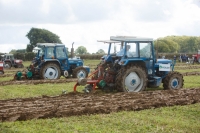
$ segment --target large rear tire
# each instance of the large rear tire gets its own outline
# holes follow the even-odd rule
[[[183,87],[184,83],[182,82],[184,82],[183,75],[181,73],[172,71],[173,72],[169,72],[167,76],[164,78],[163,82],[163,86],[165,90],[172,89],[179,89]]]
[[[55,63],[48,63],[46,64],[41,68],[40,73],[40,78],[43,79],[59,79],[61,76],[61,71],[59,66]]]
[[[75,67],[77,68],[73,69],[73,75],[72,73],[73,77],[74,78],[85,78],[89,75],[88,74],[87,70],[83,67]]]
[[[131,65],[133,66],[128,66],[124,68],[121,69],[117,75],[116,80],[116,87],[118,91],[129,92],[139,92],[145,90],[145,89],[147,85],[147,74],[144,68],[140,66],[136,65]]]

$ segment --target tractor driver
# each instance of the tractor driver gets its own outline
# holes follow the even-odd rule
[[[135,55],[131,52],[130,51],[131,46],[129,45],[127,45],[126,49],[127,53],[126,51],[127,55],[127,57],[133,57]]]
[[[126,47],[126,53],[127,57],[133,57],[134,56],[132,52],[129,51],[131,47],[132,46],[128,45]],[[120,50],[117,54],[117,56],[123,56],[125,48],[124,48]]]

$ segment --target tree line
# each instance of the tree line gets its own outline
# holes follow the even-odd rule
[[[156,39],[154,42],[155,49],[158,50],[158,53],[181,53],[179,54],[187,53],[185,54],[190,53],[196,53],[198,49],[199,51],[200,49],[200,36],[167,36],[165,37]]]
[[[187,54],[196,53],[199,48],[200,50],[200,36],[175,36],[171,35],[173,36],[168,36],[161,38],[156,39],[154,42],[154,46],[155,50],[159,53],[167,53],[182,54],[186,53]],[[30,58],[35,55],[32,52],[34,48],[38,42],[43,43],[62,43],[59,36],[45,29],[33,28],[31,28],[29,32],[25,35],[29,40],[29,45],[28,43],[26,49],[20,49],[16,50],[14,49],[9,52],[17,55],[18,54],[19,55],[20,53],[25,55],[25,54]],[[90,53],[88,52],[86,47],[82,46],[80,46],[74,51],[75,55],[93,55],[97,54],[101,55],[106,54],[104,50],[103,49],[99,49],[96,53]],[[71,50],[67,49],[69,55],[71,55]],[[28,53],[29,55],[29,56],[27,55]]]

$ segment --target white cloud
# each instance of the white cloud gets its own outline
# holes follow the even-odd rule
[[[25,36],[29,30],[33,27],[46,29],[58,35],[64,44],[70,48],[72,43],[75,42],[74,46],[75,50],[80,45],[84,45],[91,54],[103,47],[107,51],[105,48],[108,45],[97,42],[97,40],[109,39],[110,36],[115,35],[142,36],[155,38],[171,35],[178,35],[199,36],[200,24],[200,1],[196,0],[161,0],[163,1],[155,0],[142,0],[138,1],[128,0],[95,0],[91,1],[75,0],[19,0],[15,1],[7,0],[0,0],[0,12],[1,16],[0,23],[0,45],[1,47],[0,52],[8,52],[12,49],[21,49],[25,48],[29,41]]]

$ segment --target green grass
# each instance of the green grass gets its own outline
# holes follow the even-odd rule
[[[138,111],[124,111],[116,113],[95,115],[87,116],[88,115],[80,116],[76,116],[64,118],[43,119],[26,121],[8,122],[0,123],[0,131],[6,133],[6,132],[11,133],[13,132],[18,133],[60,133],[84,132],[99,133],[119,133],[123,132],[130,133],[147,133],[145,132],[152,133],[167,133],[171,132],[180,133],[199,133],[200,129],[200,104],[192,104],[194,105],[182,106],[178,106],[168,107],[153,109]]]
[[[184,88],[200,88],[200,76],[196,75],[198,76],[184,76]]]
[[[181,73],[190,72],[200,72],[200,68],[198,69],[176,69],[173,71],[177,71]]]
[[[69,83],[51,84],[50,83],[46,84],[30,85],[32,84],[27,85],[21,84],[23,85],[14,85],[0,86],[0,98],[1,100],[6,99],[17,98],[21,98],[36,97],[44,95],[50,96],[61,95],[63,91],[72,92],[75,84],[75,82],[71,82]],[[77,89],[78,92],[83,92],[84,87],[80,86],[78,86]]]
[[[11,76],[7,77],[0,77],[0,82],[13,80],[14,78],[14,76],[11,77]]]

